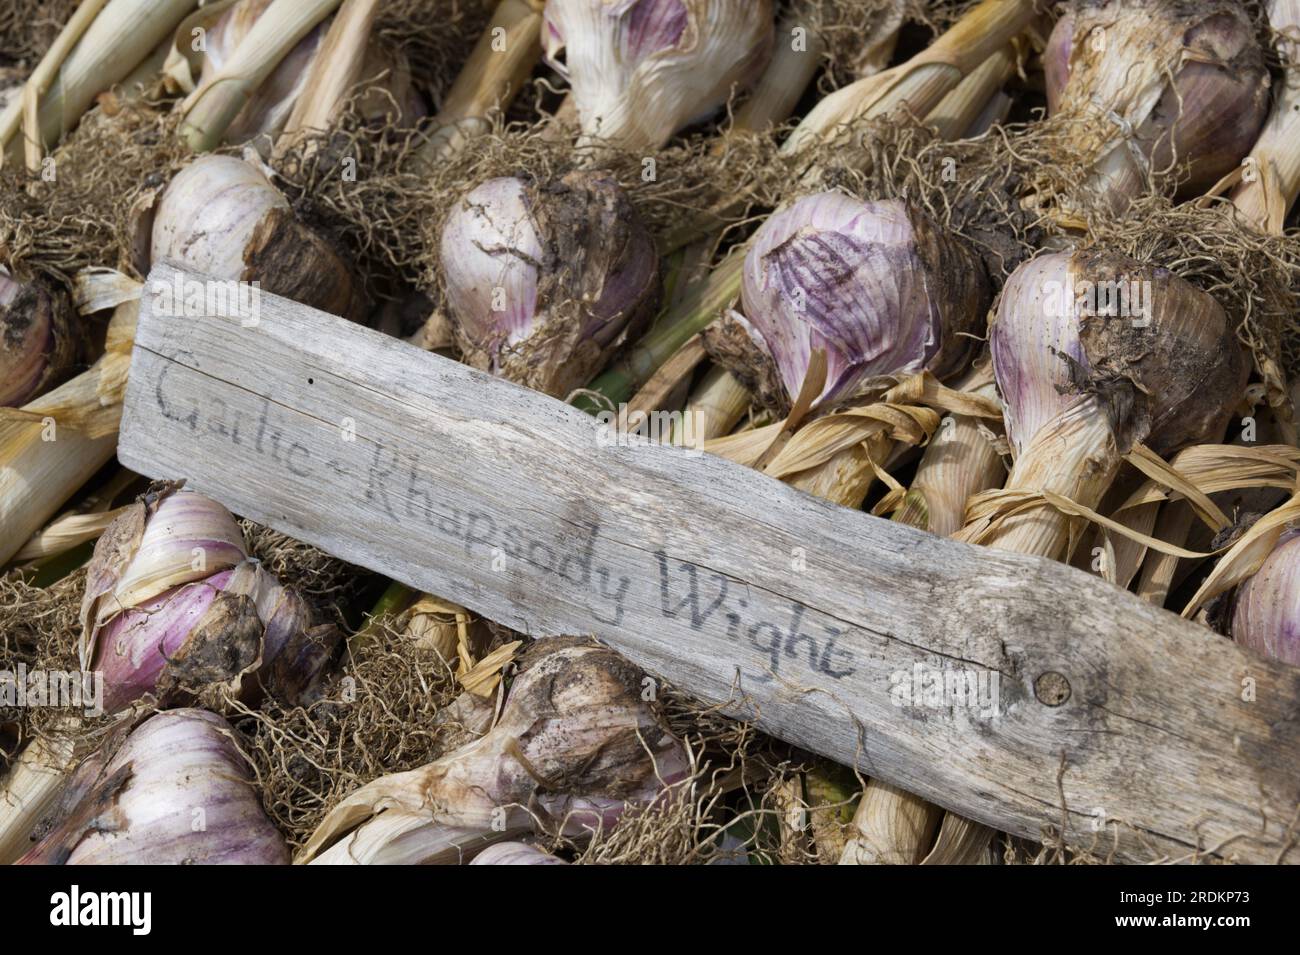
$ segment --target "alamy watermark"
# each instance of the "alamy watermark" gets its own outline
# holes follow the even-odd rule
[[[982,719],[1000,716],[1000,674],[997,670],[966,668],[932,668],[916,662],[911,669],[894,671],[889,677],[891,701],[896,707],[921,707],[939,709],[958,707],[974,710]]]
[[[652,411],[630,410],[626,404],[620,404],[616,410],[605,410],[598,413],[597,443],[599,447],[630,447],[657,444],[681,448],[690,454],[701,454],[704,449],[703,419],[693,411]]]
[[[171,281],[155,280],[149,288],[155,300],[153,306],[155,313],[169,316],[199,318],[220,316],[238,319],[243,327],[256,327],[260,322],[261,288],[260,281],[246,282],[231,280],[197,280],[174,274]]]
[[[1078,280],[1072,278],[1065,282],[1049,281],[1043,283],[1043,311],[1048,317],[1080,316],[1131,318],[1133,327],[1144,328],[1150,325],[1153,296],[1152,283],[1148,280],[1106,280],[1102,281]]]
[[[103,671],[64,671],[37,669],[28,670],[25,664],[19,663],[16,670],[0,670],[0,707],[64,708],[81,709],[87,717],[97,717],[103,713],[104,680]]]

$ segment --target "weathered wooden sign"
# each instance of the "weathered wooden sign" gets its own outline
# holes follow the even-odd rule
[[[754,471],[687,449],[619,442],[581,411],[335,317],[264,294],[253,310],[207,306],[183,315],[176,295],[203,279],[160,266],[151,275],[141,308],[119,452],[123,465],[157,478],[182,478],[241,514],[528,634],[592,633],[644,668],[711,702],[725,702],[772,734],[886,780],[988,825],[1030,837],[1063,825],[1067,840],[1130,859],[1186,858],[1195,853],[1264,863],[1297,856],[1289,839],[1300,799],[1300,670],[1267,661],[1083,572],[1046,560],[966,546],[819,501]]]

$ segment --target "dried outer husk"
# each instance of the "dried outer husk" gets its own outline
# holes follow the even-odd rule
[[[1101,502],[1126,455],[1136,464],[1139,445],[1163,455],[1222,433],[1228,417],[1244,395],[1248,367],[1225,314],[1213,298],[1169,272],[1109,253],[1048,253],[1021,266],[1008,281],[990,334],[994,367],[1004,402],[1007,433],[1015,462],[1004,491],[990,492],[974,500],[960,539],[1053,558],[1060,557],[1078,534],[1080,508],[1091,513]],[[1081,297],[1086,288],[1142,287],[1146,305],[1131,301],[1133,315],[1107,315]]]
[[[63,506],[73,493],[114,456],[138,306],[134,300],[118,305],[108,330],[105,352],[91,368],[19,409],[0,409],[0,564],[7,563],[31,536]]]
[[[1145,186],[1152,174],[1170,171],[1178,164],[1187,164],[1183,190],[1188,194],[1199,194],[1239,163],[1253,144],[1267,113],[1269,80],[1253,26],[1237,4],[1213,0],[1080,0],[1057,21],[1044,56],[1049,113],[1071,122],[1067,141],[1077,155],[1091,159],[1095,177],[1081,188],[1092,200],[1120,212]]]
[[[380,0],[344,0],[309,67],[284,127],[275,143],[274,155],[281,158],[303,140],[314,143],[313,137],[334,125],[341,114],[348,95],[357,84],[379,78],[379,88],[367,89],[361,111],[363,116],[373,117],[388,126],[411,125],[424,113],[423,104],[411,83],[409,66],[400,52],[382,50],[371,40]]]
[[[120,467],[116,472],[90,493],[79,497],[76,502],[27,541],[14,559],[16,563],[46,559],[63,553],[85,542],[94,540],[126,508],[112,505],[139,478],[136,474]]]
[[[1113,511],[1112,518],[1127,526],[1175,544],[1182,544],[1192,519],[1198,519],[1217,534],[1232,523],[1211,496],[1226,491],[1250,488],[1271,488],[1289,491],[1294,487],[1300,464],[1300,451],[1289,445],[1241,445],[1203,444],[1183,449],[1171,459],[1170,468],[1188,485],[1181,490],[1164,480],[1147,479]],[[1147,559],[1149,549],[1139,542],[1116,535],[1114,563],[1106,565],[1108,579],[1127,589],[1136,573]],[[1186,507],[1188,520],[1182,534],[1174,538],[1160,532],[1157,510],[1172,510],[1171,505]],[[1166,592],[1152,589],[1150,582],[1151,575],[1169,573],[1167,584],[1172,581],[1172,570],[1143,570],[1143,579],[1149,582],[1140,586],[1140,592],[1162,604]],[[1178,557],[1171,555],[1159,555],[1176,564]],[[1172,527],[1183,526],[1180,518],[1173,521]]]
[[[39,98],[38,111],[41,148],[48,148],[74,127],[98,95],[123,79],[161,43],[193,8],[196,0],[112,0],[100,12],[59,67],[48,87]],[[21,96],[9,104],[0,117],[0,144],[6,148],[2,154],[7,161],[18,159],[24,152],[23,136],[15,136],[21,122],[23,104]]]
[[[103,751],[86,760],[68,783],[60,813],[62,821],[19,862],[26,864],[286,864],[290,857],[284,841],[264,813],[247,764],[235,744],[233,731],[224,719],[203,709],[180,709],[158,713],[140,723],[124,740],[110,736]]]
[[[1242,534],[1220,559],[1182,611],[1182,616],[1190,618],[1210,600],[1238,586],[1259,572],[1264,563],[1278,546],[1284,535],[1293,530],[1300,518],[1300,494],[1294,493],[1289,499],[1276,509],[1264,515]]]
[[[637,0],[617,4],[602,0],[550,0],[544,11],[542,42],[549,62],[569,80],[582,133],[630,151],[652,151],[661,148],[675,132],[721,107],[732,93],[751,84],[767,65],[773,46],[772,0]],[[563,50],[564,64],[557,60]]]
[[[430,595],[422,595],[401,617],[402,632],[416,648],[431,649],[450,665],[456,663],[473,665],[472,657],[462,656],[459,649],[463,644],[467,656],[472,620],[469,611],[460,606]]]
[[[874,479],[887,480],[887,464],[906,447],[924,444],[940,425],[942,411],[996,423],[1001,409],[995,400],[973,393],[946,388],[927,372],[903,380],[876,400],[844,409],[837,409],[804,425],[769,463],[765,471],[800,488],[847,506],[860,506]],[[903,492],[893,483],[890,488],[899,496]],[[894,496],[886,506],[899,502]]]
[[[925,448],[911,485],[902,503],[891,515],[892,519],[946,537],[958,531],[963,525],[967,502],[973,495],[1002,485],[1007,475],[998,443],[987,419],[951,413],[944,417]],[[990,366],[986,363],[977,367],[959,389],[991,401],[998,400]]]
[[[189,147],[196,152],[209,151],[221,143],[242,112],[250,106],[278,65],[295,50],[299,43],[339,6],[341,0],[273,0],[241,38],[229,59],[202,81],[180,106],[184,116],[178,133]],[[253,7],[244,7],[251,15],[259,12]]]
[[[485,736],[420,769],[379,778],[348,796],[329,812],[296,859],[296,863],[340,863],[383,860],[398,852],[409,862],[437,849],[428,861],[442,861],[447,843],[459,843],[468,830],[492,839],[535,829],[551,829],[573,836],[614,826],[629,801],[648,805],[686,772],[686,753],[651,705],[642,699],[641,673],[612,651],[574,639],[552,638],[535,643],[523,657],[496,724]]]

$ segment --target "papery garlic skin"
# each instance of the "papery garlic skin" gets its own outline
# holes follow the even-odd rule
[[[647,324],[659,301],[658,260],[653,241],[617,182],[607,173],[576,170],[551,183],[530,184],[518,178],[496,178],[477,186],[455,205],[442,228],[440,255],[448,302],[465,359],[477,367],[557,397],[566,397],[573,389],[584,386],[624,341]]]
[[[1254,575],[1240,585],[1234,598],[1231,622],[1231,635],[1236,642],[1272,659],[1300,667],[1300,532],[1290,531],[1280,537],[1277,544]]]
[[[275,662],[292,645],[301,651],[311,613],[302,599],[247,557],[242,532],[224,506],[200,494],[166,489],[134,504],[113,522],[98,541],[88,571],[82,606],[82,667],[104,673],[106,711],[116,712],[151,692],[165,697],[174,691],[201,694],[226,688],[238,695],[255,689],[254,672]],[[284,673],[284,683],[295,683],[296,673]],[[295,669],[315,665],[304,661],[294,664]]]
[[[942,378],[956,370],[970,351],[970,335],[979,333],[991,295],[981,262],[965,244],[945,234],[921,213],[901,200],[863,201],[838,192],[825,192],[800,199],[771,215],[755,235],[743,264],[742,299],[746,317],[759,332],[775,362],[790,402],[800,391],[814,350],[827,352],[827,380],[818,400],[829,403],[853,395],[874,378],[929,370]]]
[[[281,865],[290,862],[286,842],[266,816],[252,782],[252,773],[234,743],[233,730],[224,719],[203,709],[177,709],[156,714],[134,729],[96,777],[85,782],[86,795],[73,808],[69,817],[21,862],[34,863],[109,865],[147,864],[154,865],[210,864]]]
[[[606,140],[628,150],[656,150],[678,130],[714,112],[735,92],[745,90],[760,74],[771,55],[774,39],[773,9],[770,0],[548,0],[542,25],[542,43],[549,63],[569,80],[583,134]]]
[[[365,315],[365,303],[360,284],[337,251],[328,242],[298,221],[286,199],[256,164],[235,157],[207,154],[195,158],[172,179],[158,200],[151,227],[151,263],[168,262],[183,270],[220,280],[256,283],[263,290],[357,321]]]
[[[39,281],[19,282],[0,271],[0,407],[17,407],[38,396],[68,371],[77,357],[78,345],[73,316],[66,296]]]
[[[485,849],[470,862],[471,865],[568,865],[568,862],[524,842],[505,842],[496,844]]]
[[[1241,162],[1256,140],[1269,108],[1269,77],[1252,24],[1237,4],[1211,0],[1085,0],[1075,4],[1057,21],[1043,56],[1049,114],[1092,117],[1105,125],[1107,135],[1078,144],[1098,158],[1096,183],[1091,184],[1118,208],[1142,189],[1145,169],[1133,156],[1135,148],[1148,168],[1160,172],[1175,162],[1190,162],[1187,179],[1180,188],[1183,195],[1199,195]]]
[[[552,638],[536,642],[524,655],[496,724],[481,738],[420,769],[384,777],[361,788],[335,806],[305,846],[298,863],[341,864],[386,860],[421,861],[418,852],[428,852],[427,859],[444,859],[448,845],[465,845],[475,832],[502,838],[540,828],[578,835],[615,826],[629,805],[649,806],[666,797],[665,789],[690,775],[687,751],[663,724],[652,706],[640,698],[642,673],[612,651],[577,640]]]

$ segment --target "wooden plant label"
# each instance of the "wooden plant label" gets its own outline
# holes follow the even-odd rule
[[[527,634],[593,634],[654,675],[755,720],[768,732],[994,827],[1032,838],[1063,825],[1066,841],[1123,859],[1185,858],[1195,853],[1261,863],[1297,856],[1287,836],[1300,800],[1300,670],[1265,660],[1085,573],[1051,561],[963,545],[812,498],[760,473],[687,449],[622,441],[579,410],[338,318],[263,293],[249,310],[208,304],[180,315],[179,293],[205,287],[203,279],[159,265],[144,290],[118,455],[125,466],[155,478],[182,479],[243,515]]]

